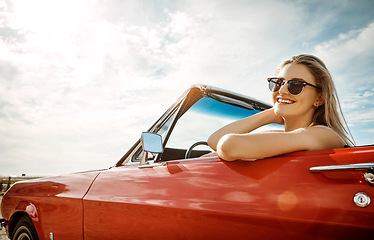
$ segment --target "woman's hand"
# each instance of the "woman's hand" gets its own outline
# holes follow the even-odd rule
[[[200,157],[200,158],[207,157],[217,157],[218,156],[217,152],[213,151],[212,152],[205,154],[201,156]]]
[[[264,110],[263,112],[266,116],[268,123],[274,123],[282,125],[284,125],[284,120],[281,116],[277,115],[274,111],[274,108],[269,108],[271,109]]]

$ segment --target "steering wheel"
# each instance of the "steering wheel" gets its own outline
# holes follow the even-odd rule
[[[199,145],[205,145],[209,146],[208,145],[206,141],[199,141],[197,142],[196,142],[190,146],[186,152],[185,157],[185,159],[189,158],[192,152],[193,148],[194,148]]]

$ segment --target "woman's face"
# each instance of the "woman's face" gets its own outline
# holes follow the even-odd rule
[[[290,94],[287,88],[288,84],[284,84],[278,91],[273,93],[274,110],[276,114],[285,118],[290,117],[306,117],[310,118],[312,117],[316,107],[315,105],[319,106],[323,104],[321,93],[317,91],[314,87],[306,85],[303,89],[298,95],[294,95]],[[301,79],[311,84],[316,85],[316,82],[314,77],[306,66],[302,64],[291,63],[285,66],[279,73],[277,77],[282,78],[286,81],[293,79]]]

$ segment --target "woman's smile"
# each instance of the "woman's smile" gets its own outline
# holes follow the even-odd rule
[[[276,98],[276,103],[281,104],[291,104],[295,103],[295,101],[288,98],[285,98],[280,96]]]

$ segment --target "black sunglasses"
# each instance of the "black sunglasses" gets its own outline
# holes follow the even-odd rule
[[[306,85],[312,86],[313,87],[321,91],[323,89],[322,88],[306,82],[302,80],[296,79],[292,79],[286,82],[284,79],[280,78],[268,78],[269,85],[269,89],[273,92],[278,92],[282,85],[287,84],[287,88],[290,94],[291,93],[293,95],[298,95],[303,89]]]

